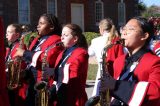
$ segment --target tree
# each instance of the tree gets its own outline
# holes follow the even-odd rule
[[[145,11],[147,7],[146,6],[142,1],[139,1],[138,5],[138,9],[140,13],[144,12]]]
[[[146,10],[141,13],[142,16],[147,18],[152,17],[160,17],[160,6],[153,5],[147,8],[146,9]]]

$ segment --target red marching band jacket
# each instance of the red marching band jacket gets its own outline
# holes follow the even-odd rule
[[[25,102],[27,90],[28,88],[28,84],[26,80],[25,80],[20,76],[20,80],[21,86],[17,86],[19,87],[13,90],[15,93],[14,92],[15,95],[15,99],[14,97],[15,101],[15,105],[18,106],[23,106],[24,102]],[[16,50],[20,45],[20,44],[17,40],[17,43],[16,41],[11,49],[10,48],[6,48],[6,57],[4,58],[8,58],[7,57],[11,59],[12,60],[16,59],[14,58],[16,57],[12,57],[15,55],[16,51]],[[21,65],[21,71],[24,71],[27,65],[26,65],[25,61],[22,60]],[[24,46],[21,48],[26,49],[26,46],[25,45],[21,45]],[[19,74],[21,75],[23,74]]]
[[[117,40],[118,42],[120,39],[121,38],[117,37],[116,38],[112,40],[113,46],[112,47],[108,49],[106,53],[107,53],[106,57],[107,67],[109,72],[112,77],[113,75],[113,71],[114,73],[113,68],[113,64],[115,59],[120,56],[124,54],[124,46],[123,48],[122,44],[115,44]]]
[[[8,93],[6,87],[7,83],[6,85],[6,80],[5,65],[5,53],[4,38],[4,31],[3,26],[2,19],[0,16],[0,37],[1,35],[0,40],[0,68],[1,66],[0,73],[1,77],[0,78],[0,106],[9,106]]]
[[[153,51],[156,55],[160,57],[160,42],[159,42],[154,46]]]
[[[45,50],[52,46],[54,48],[50,48],[48,52],[47,53],[47,57],[46,62],[48,62],[50,68],[53,68],[55,64],[55,62],[59,53],[64,49],[62,46],[53,46],[55,45],[60,42],[61,42],[60,36],[56,35],[50,35],[40,46],[40,51],[35,52],[32,58],[31,66],[36,67],[37,71],[37,81],[41,81],[42,75],[42,61],[44,57]],[[32,42],[29,49],[30,51],[36,43],[38,39],[39,38],[35,38]],[[49,79],[49,85],[53,84],[52,83],[52,79]]]
[[[86,101],[87,101],[87,95],[85,91],[85,86],[87,77],[88,63],[88,54],[87,50],[86,50],[82,48],[78,47],[79,48],[74,49],[71,54],[67,61],[66,62],[62,70],[63,75],[61,76],[62,80],[61,78],[62,83],[67,84],[67,89],[65,89],[67,94],[66,93],[67,101],[67,106],[84,106]],[[62,51],[60,55],[59,53],[58,59],[57,57],[55,68],[57,66],[62,57],[63,53]],[[54,81],[57,83],[59,82]]]
[[[134,77],[135,79],[136,77],[137,82],[131,86],[133,82],[132,81],[130,82],[128,81],[123,84],[119,84],[117,87],[116,93],[114,93],[114,97],[116,97],[130,106],[160,106],[160,59],[156,56],[150,53],[145,53],[140,60],[133,73]],[[127,55],[123,55],[115,60],[114,65],[114,77],[115,79],[119,79],[119,77],[122,72],[125,62],[125,56]],[[128,93],[125,93],[126,92]]]

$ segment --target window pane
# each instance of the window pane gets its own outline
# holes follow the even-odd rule
[[[29,22],[29,1],[27,0],[19,0],[19,4],[18,2],[19,6],[18,4],[19,8],[18,6],[19,19],[19,23],[24,24],[28,24]]]
[[[96,2],[95,6],[97,7],[95,7],[96,11],[95,9],[96,18],[95,16],[96,20],[95,18],[96,22],[99,22],[103,17],[103,6],[102,2]]]
[[[48,7],[47,5],[48,9],[48,13],[55,15],[56,15],[56,4],[55,0],[48,0]]]
[[[118,25],[121,26],[125,24],[125,4],[123,3],[118,3]]]

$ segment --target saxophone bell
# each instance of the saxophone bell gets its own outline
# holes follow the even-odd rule
[[[34,87],[34,89],[38,91],[47,87],[47,82],[43,81],[39,81],[41,82],[36,83]]]
[[[36,84],[34,87],[34,88],[37,92],[35,100],[35,105],[38,106],[48,106],[48,94],[49,96],[47,88],[47,82],[43,81],[41,81],[37,83]]]

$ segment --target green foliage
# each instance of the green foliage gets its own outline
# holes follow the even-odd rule
[[[96,78],[97,71],[98,69],[98,65],[96,64],[89,64],[88,73],[87,80],[95,80]]]
[[[32,32],[32,33],[27,34],[24,39],[24,43],[28,48],[29,43],[31,39],[31,37],[36,37],[38,34],[36,32]]]
[[[138,4],[138,10],[142,12],[146,10],[147,7],[146,6],[143,2],[140,1]]]
[[[95,38],[99,36],[99,33],[91,32],[84,32],[83,34],[85,35],[88,45],[92,44],[91,43],[91,41],[94,37]]]
[[[153,5],[149,7],[148,8],[140,14],[142,15],[142,16],[147,18],[152,17],[160,17],[160,12],[159,14],[160,8],[160,7]]]

